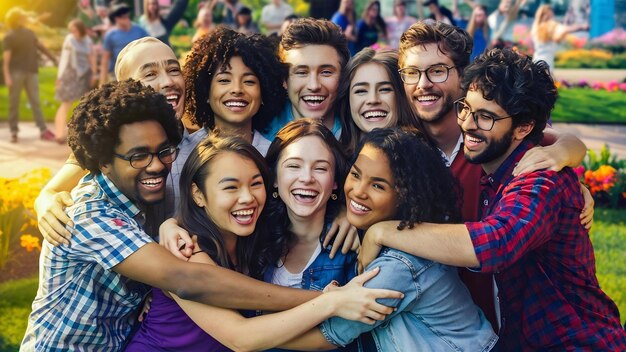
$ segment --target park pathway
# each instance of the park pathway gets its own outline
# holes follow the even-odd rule
[[[34,123],[30,122],[20,122],[20,141],[16,144],[10,143],[8,126],[7,122],[0,122],[0,177],[14,178],[36,168],[47,167],[54,172],[58,171],[65,161],[70,151],[68,145],[60,145],[54,142],[40,141],[39,132]],[[612,152],[617,154],[621,159],[626,159],[626,125],[590,125],[554,123],[555,128],[561,131],[570,132],[582,139],[586,143],[588,148],[599,151],[604,143],[608,144]]]

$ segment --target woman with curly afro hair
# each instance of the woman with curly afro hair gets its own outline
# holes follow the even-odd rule
[[[284,104],[286,94],[283,86],[287,73],[287,67],[278,60],[275,48],[275,43],[266,37],[257,34],[247,35],[235,31],[226,27],[220,26],[194,43],[192,50],[187,58],[183,73],[185,78],[187,100],[185,110],[186,114],[196,123],[209,129],[219,129],[223,135],[238,135],[255,146],[264,156],[271,143],[258,132],[263,131],[273,117],[277,115]]]

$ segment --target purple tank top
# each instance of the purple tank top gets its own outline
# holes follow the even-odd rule
[[[140,328],[130,341],[125,350],[133,352],[161,351],[165,350],[172,351],[189,351],[216,352],[231,351],[205,332],[194,323],[177,304],[174,300],[169,298],[159,289],[154,288],[152,291],[153,298],[150,310],[143,322]]]

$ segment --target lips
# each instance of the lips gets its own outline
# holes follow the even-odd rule
[[[167,92],[163,95],[165,96],[168,103],[169,104],[171,105],[173,109],[176,109],[178,107],[181,95],[177,92]]]
[[[310,95],[300,98],[309,109],[316,110],[321,108],[325,105],[322,104],[326,101],[327,97],[326,96],[318,95]]]
[[[426,94],[422,95],[419,95],[413,98],[421,105],[431,105],[435,103],[441,98],[439,95],[431,94]]]
[[[255,218],[254,216],[256,209],[257,208],[250,208],[246,209],[243,209],[231,212],[231,215],[238,224],[243,225],[249,225],[253,223]]]
[[[249,104],[249,102],[245,100],[241,99],[232,99],[225,101],[223,104],[230,110],[234,112],[239,112],[244,111],[244,110]]]
[[[381,110],[372,110],[362,113],[363,118],[370,122],[378,122],[382,121],[387,117],[388,113],[387,111]]]
[[[362,204],[357,202],[352,199],[350,199],[349,206],[350,211],[355,214],[358,215],[364,215],[370,212],[372,210],[371,209]]]
[[[146,190],[150,192],[157,192],[163,189],[165,185],[165,177],[163,176],[159,176],[157,177],[150,177],[139,180],[139,184]]]
[[[470,134],[466,132],[464,134],[464,145],[467,149],[471,150],[477,147],[485,140],[475,135]]]
[[[291,191],[291,193],[298,202],[305,203],[310,203],[314,202],[317,197],[318,197],[319,193],[318,191],[305,189],[296,189]]]

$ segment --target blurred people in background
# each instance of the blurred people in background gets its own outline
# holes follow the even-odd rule
[[[41,108],[39,94],[38,67],[38,50],[44,53],[55,65],[58,61],[52,54],[37,38],[33,31],[25,27],[30,17],[25,11],[18,7],[14,7],[5,14],[5,24],[8,30],[3,41],[4,46],[3,59],[3,71],[5,82],[9,90],[9,112],[8,117],[11,134],[10,143],[17,143],[18,137],[19,104],[21,91],[25,88],[33,114],[33,118],[40,130],[40,139],[51,141],[55,139],[54,133],[47,129]]]
[[[206,34],[214,28],[216,27],[213,21],[213,11],[218,0],[209,0],[201,3],[197,16],[196,20],[194,24],[196,28],[196,32],[192,38],[192,43],[194,43],[201,37]]]
[[[283,23],[286,18],[294,13],[293,7],[282,0],[271,0],[268,4],[263,7],[261,14],[261,23],[265,28],[267,35],[278,34]]]
[[[176,0],[169,12],[166,16],[161,16],[160,7],[158,0],[144,0],[143,5],[143,14],[139,19],[139,24],[149,35],[154,37],[169,45],[169,37],[174,27],[182,17],[187,7],[189,0]]]
[[[333,15],[330,21],[339,26],[346,37],[351,55],[356,54],[354,44],[356,41],[356,37],[354,36],[354,32],[356,17],[353,0],[341,0],[339,8]]]
[[[73,102],[77,100],[97,83],[97,66],[95,54],[93,50],[93,43],[91,39],[87,34],[87,26],[79,19],[73,19],[68,25],[69,34],[65,38],[62,48],[57,75],[55,94],[55,99],[61,102],[55,116],[55,123],[56,141],[65,144],[67,135],[66,129],[67,123],[67,118]]]
[[[281,38],[283,34],[286,30],[289,25],[301,17],[297,16],[299,15],[293,14],[288,16],[284,19],[284,20],[278,33],[277,32],[277,37],[280,38]]]
[[[513,31],[513,27],[518,15],[520,9],[526,2],[526,0],[501,0],[497,9],[488,16],[488,23],[491,32],[490,47],[512,47],[514,44]]]
[[[363,48],[370,46],[380,41],[387,43],[387,30],[385,21],[382,18],[380,14],[380,2],[376,0],[369,2],[364,9],[362,15],[361,19],[356,22],[356,33],[355,52],[359,52]]]
[[[250,8],[244,6],[237,12],[236,17],[236,30],[241,33],[246,34],[251,34],[260,32],[258,27],[252,19],[252,12]]]
[[[487,47],[489,40],[490,30],[487,21],[487,8],[483,5],[478,5],[473,9],[471,17],[467,26],[467,31],[473,40],[473,48],[470,57],[470,62],[473,62],[475,58],[484,52]]]
[[[394,0],[393,16],[387,17],[385,21],[387,28],[389,46],[393,49],[398,49],[400,38],[403,32],[407,30],[413,23],[417,22],[417,18],[407,15],[406,5],[407,5],[406,0]]]
[[[245,5],[238,0],[219,0],[217,1],[223,5],[222,21],[221,23],[232,28],[233,29],[237,29],[238,25],[236,19],[237,14]]]
[[[554,14],[551,5],[544,4],[537,9],[531,30],[531,36],[534,47],[533,63],[543,59],[549,66],[551,72],[553,71],[555,54],[558,48],[558,44],[569,33],[589,29],[587,24],[564,25],[554,20]]]
[[[429,8],[430,14],[429,18],[434,20],[443,22],[450,25],[456,25],[453,14],[449,9],[444,6],[440,5],[438,0],[426,0],[422,5]]]
[[[318,19],[330,19],[337,10],[339,8],[340,0],[309,0],[309,16]]]
[[[103,42],[103,50],[100,67],[100,85],[114,79],[113,74],[114,67],[118,54],[126,45],[135,40],[144,37],[149,36],[147,32],[142,28],[132,23],[130,17],[131,10],[129,6],[123,2],[119,2],[112,5],[111,9],[109,13],[109,18],[115,27],[106,33]]]

